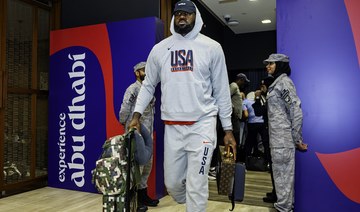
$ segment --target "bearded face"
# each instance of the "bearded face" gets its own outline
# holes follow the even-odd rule
[[[174,18],[174,31],[184,36],[190,32],[194,27],[195,23],[195,17],[196,17],[195,13],[189,13],[182,11],[178,11],[174,13],[175,20]]]
[[[145,76],[145,72],[141,72],[140,76],[139,77],[142,83],[143,80],[144,81],[146,74]]]
[[[137,80],[139,80],[141,83],[145,78],[146,74],[145,73],[145,68],[140,68],[142,69],[139,69],[135,72]]]

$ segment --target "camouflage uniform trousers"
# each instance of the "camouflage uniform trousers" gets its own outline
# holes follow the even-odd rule
[[[148,187],[147,182],[148,184],[148,179],[150,175],[152,168],[153,161],[153,157],[152,155],[148,163],[142,166],[140,166],[140,170],[141,176],[140,183],[138,189],[143,189]],[[148,118],[150,119],[144,119],[142,122],[143,124],[151,134],[152,139],[153,141],[153,133],[152,135],[153,129],[153,118]],[[154,149],[153,151],[155,151]]]
[[[277,198],[277,202],[273,205],[278,211],[283,212],[292,212],[294,203],[294,193],[295,159],[295,148],[277,148],[273,147],[275,148],[271,148],[272,164],[273,173],[276,192]]]
[[[136,99],[141,87],[141,82],[137,81],[129,86],[124,95],[123,102],[119,114],[119,118],[121,123],[125,123],[125,129],[128,129],[134,109],[136,103]],[[154,109],[156,99],[154,97],[149,104],[141,116],[140,121],[146,128],[151,134],[153,140],[153,128],[154,121],[155,107]],[[150,175],[152,168],[153,158],[152,155],[149,161],[145,166],[140,166],[140,181],[137,189],[144,189],[148,187],[147,185],[148,179]]]
[[[142,166],[140,166],[141,180],[140,179],[139,189],[143,189],[148,187],[147,186],[148,179],[150,175],[152,168],[152,164],[153,158],[152,155],[149,161],[146,165]]]
[[[153,155],[152,155],[148,163],[139,167],[140,169],[140,180],[139,184],[138,189],[143,189],[148,187],[147,183],[152,169],[153,159]],[[151,130],[153,130],[153,128],[151,127],[148,127],[145,122],[142,122],[146,127],[149,131],[150,132],[154,132],[148,129],[151,128]],[[151,134],[152,139],[153,141],[153,134]],[[154,149],[153,151],[155,151]]]

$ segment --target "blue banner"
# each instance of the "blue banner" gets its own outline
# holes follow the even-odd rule
[[[277,35],[278,52],[289,54],[292,71],[291,77],[294,82],[301,101],[304,116],[303,129],[304,142],[309,144],[309,150],[305,153],[297,152],[296,159],[295,211],[348,211],[360,211],[360,173],[359,169],[360,159],[359,106],[360,101],[356,94],[359,89],[360,83],[360,16],[359,12],[360,6],[360,1],[354,0],[335,0],[331,1],[323,0],[313,1],[311,5],[306,1],[297,1],[277,0]]]
[[[145,61],[152,47],[162,39],[163,27],[158,18],[147,18],[102,24],[52,31],[50,45],[49,108],[49,153],[48,178],[49,186],[74,190],[96,192],[95,188],[91,181],[91,170],[95,168],[95,163],[100,155],[104,141],[112,136],[124,133],[124,129],[118,120],[118,114],[126,88],[136,80],[133,71],[133,66],[141,61]],[[162,141],[162,130],[159,126],[157,130],[157,140]],[[163,142],[158,142],[157,146],[160,150]],[[157,117],[156,122],[160,121]]]

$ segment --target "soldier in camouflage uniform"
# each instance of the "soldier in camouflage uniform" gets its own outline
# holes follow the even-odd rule
[[[263,61],[266,66],[267,72],[274,77],[275,81],[269,87],[267,96],[268,108],[268,118],[270,142],[270,147],[273,165],[272,165],[275,184],[275,188],[277,197],[277,202],[273,205],[277,210],[283,212],[293,211],[294,201],[294,187],[295,165],[295,149],[297,148],[304,151],[307,150],[307,144],[303,143],[302,132],[302,120],[303,116],[301,106],[301,102],[296,93],[296,90],[292,80],[289,77],[291,70],[289,63],[289,57],[283,54],[271,54],[268,59]]]
[[[128,87],[125,93],[119,114],[120,123],[124,125],[126,130],[132,118],[132,117],[137,97],[141,87],[143,81],[145,77],[145,62],[141,62],[134,66],[134,73],[136,77],[136,81]],[[141,172],[141,179],[140,184],[138,190],[138,197],[139,211],[146,211],[148,206],[158,206],[159,200],[150,198],[147,193],[147,183],[152,167],[152,156],[148,163],[144,166],[140,166]],[[141,118],[141,122],[147,129],[152,136],[155,108],[154,110],[155,102],[155,96],[151,101],[144,112]]]

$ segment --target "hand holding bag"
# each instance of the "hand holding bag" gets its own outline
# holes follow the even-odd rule
[[[223,146],[219,146],[219,154],[220,156],[218,161],[217,178],[216,177],[217,181],[218,194],[221,195],[227,195],[227,196],[231,195],[231,194],[233,190],[233,182],[235,171],[235,160],[234,155],[230,150],[230,146],[225,152],[225,147]]]
[[[239,202],[243,201],[244,197],[245,183],[245,165],[242,163],[236,163],[235,156],[230,151],[229,147],[226,152],[224,149],[226,148],[223,146],[219,146],[219,150],[220,156],[218,162],[217,177],[218,195],[227,195],[231,201],[232,205],[231,211],[233,211],[235,207],[235,201]]]

